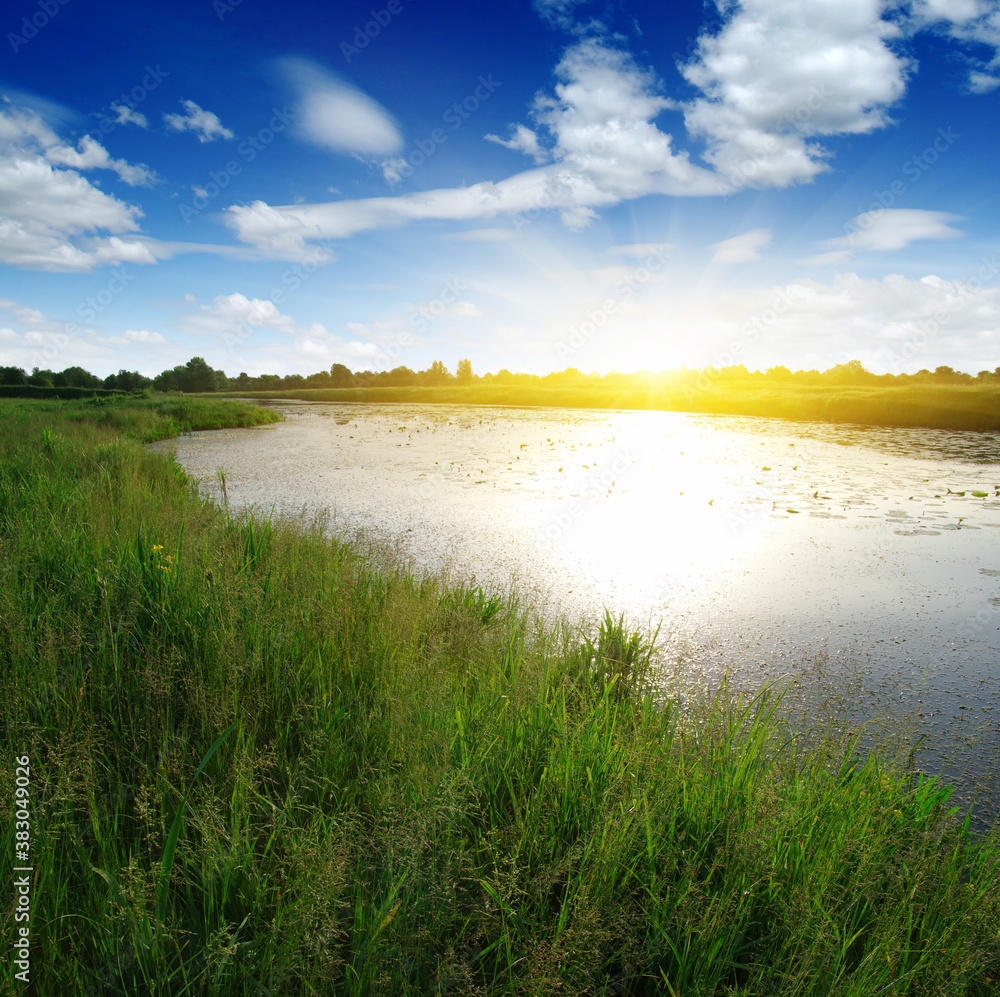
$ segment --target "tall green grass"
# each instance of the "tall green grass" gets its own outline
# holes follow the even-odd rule
[[[652,640],[609,613],[596,632],[539,623],[511,597],[412,577],[325,535],[322,521],[282,524],[228,513],[201,499],[179,470],[135,441],[230,418],[226,408],[190,401],[107,406],[4,403],[0,464],[0,727],[4,748],[2,855],[13,856],[13,758],[29,754],[32,773],[32,972],[36,994],[369,994],[976,995],[997,994],[1000,977],[1000,838],[973,836],[948,806],[949,789],[906,769],[906,744],[881,757],[861,750],[857,732],[794,729],[781,686],[741,696],[724,686],[709,695],[689,692],[683,708],[652,672]],[[12,952],[15,923],[0,921],[3,950]]]

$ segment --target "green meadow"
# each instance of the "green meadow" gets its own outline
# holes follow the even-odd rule
[[[330,538],[323,519],[277,523],[215,507],[173,463],[141,446],[187,430],[273,422],[271,410],[230,401],[165,395],[156,399],[0,400],[0,729],[3,741],[4,973],[11,979],[16,935],[11,866],[31,865],[30,988],[12,980],[11,993],[110,995],[668,995],[672,997],[984,995],[1000,994],[1000,828],[978,837],[949,803],[950,789],[912,769],[915,742],[888,729],[872,753],[861,748],[864,731],[823,710],[804,720],[781,685],[750,692],[685,688],[683,672],[666,678],[656,670],[655,637],[609,611],[598,628],[539,619],[515,596],[413,576],[386,556]],[[15,801],[30,812],[30,861],[15,861]],[[15,759],[30,759],[29,793],[15,798]]]

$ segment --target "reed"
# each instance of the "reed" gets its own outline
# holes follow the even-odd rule
[[[783,685],[741,695],[725,684],[710,693],[665,686],[656,673],[651,636],[608,613],[597,630],[539,621],[513,597],[416,577],[327,535],[321,521],[286,523],[233,514],[203,499],[175,465],[139,445],[187,427],[253,422],[261,411],[192,399],[108,403],[1,401],[0,482],[0,730],[5,748],[3,855],[13,856],[13,758],[31,757],[32,865],[31,957],[35,994],[377,994],[970,995],[997,994],[1000,977],[1000,832],[977,837],[949,805],[949,789],[907,767],[908,742],[880,755],[862,750],[858,729],[796,726]],[[0,922],[3,949],[10,954],[16,926],[9,915]]]

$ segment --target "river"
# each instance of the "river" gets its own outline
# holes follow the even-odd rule
[[[909,728],[929,735],[918,764],[957,782],[956,804],[972,802],[975,784],[987,787],[973,813],[978,826],[997,813],[996,759],[1000,748],[1000,436],[993,434],[923,429],[898,429],[669,412],[280,402],[285,422],[267,427],[201,432],[151,446],[169,453],[216,498],[220,497],[217,470],[224,469],[229,505],[285,516],[329,510],[331,531],[390,550],[419,570],[506,591],[511,585],[542,614],[592,625],[606,607],[637,623],[658,626],[662,660],[715,684],[726,670],[737,685],[751,688],[763,678],[798,675],[816,688],[849,689],[862,715],[890,708]]]

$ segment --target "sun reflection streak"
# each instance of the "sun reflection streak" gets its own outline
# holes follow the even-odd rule
[[[768,491],[754,476],[755,470],[746,458],[734,467],[724,439],[715,429],[669,412],[616,413],[616,436],[600,440],[599,449],[575,477],[556,486],[555,457],[539,473],[553,481],[561,511],[547,517],[546,539],[558,546],[565,557],[587,564],[596,575],[617,580],[617,590],[651,604],[694,588],[758,544],[762,526],[774,506]]]

